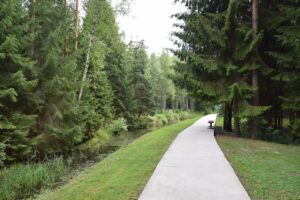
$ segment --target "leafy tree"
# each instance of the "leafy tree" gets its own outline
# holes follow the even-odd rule
[[[167,107],[167,103],[168,99],[172,104],[175,97],[176,89],[172,79],[172,77],[174,73],[172,59],[167,52],[164,51],[158,58],[155,54],[151,54],[149,61],[149,66],[147,70],[147,77],[150,83],[152,89],[152,93],[155,101],[156,107],[164,111]]]

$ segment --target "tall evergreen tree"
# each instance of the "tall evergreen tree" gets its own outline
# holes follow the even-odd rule
[[[146,77],[146,72],[148,65],[148,58],[146,53],[146,49],[143,41],[133,43],[132,47],[133,53],[133,60],[132,65],[130,71],[130,84],[132,85],[134,93],[134,105],[135,103],[134,110],[135,114],[139,117],[144,114],[148,114],[154,112],[153,107],[154,109],[154,105],[151,92],[151,87],[149,82]]]
[[[26,13],[26,11],[22,4],[23,2],[19,0],[6,0],[1,2],[0,15],[0,24],[1,28],[0,35],[0,116],[0,166],[3,162],[3,160],[10,161],[16,159],[21,159],[26,157],[30,151],[30,145],[28,139],[29,130],[34,123],[36,117],[34,111],[31,109],[35,104],[33,92],[37,83],[36,78],[35,63],[28,58],[26,50],[29,46],[30,40],[29,34],[30,26],[30,19]]]
[[[289,1],[279,1],[272,9],[270,13],[273,19],[268,19],[268,24],[271,30],[275,32],[274,36],[275,42],[275,48],[273,47],[271,52],[269,52],[270,56],[275,59],[276,62],[274,66],[274,75],[273,79],[278,82],[279,81],[283,91],[279,97],[282,102],[281,106],[286,112],[290,120],[292,128],[292,133],[299,136],[300,128],[300,58],[300,29],[299,31],[300,23],[300,2],[291,0]]]
[[[44,1],[36,1],[35,6],[35,28],[36,32],[35,37],[35,53],[33,58],[37,60],[38,66],[39,80],[37,94],[40,100],[38,110],[38,118],[36,127],[34,131],[37,136],[38,150],[43,151],[47,146],[54,151],[68,150],[75,144],[82,140],[81,125],[79,117],[79,107],[76,100],[77,85],[76,82],[76,56],[70,52],[66,57],[65,52],[65,42],[66,35],[72,34],[71,17],[66,10],[65,2],[61,1],[54,1],[46,0]]]
[[[232,103],[235,103],[234,107],[235,112],[233,113],[236,119],[239,119],[238,115],[251,119],[252,118],[262,114],[268,107],[250,106],[247,101],[243,101],[244,106],[237,107],[237,98],[231,95],[236,93],[231,89],[239,87],[238,91],[242,91],[247,94],[257,88],[248,87],[249,83],[248,78],[252,70],[250,57],[255,54],[255,48],[262,37],[258,34],[254,41],[250,36],[253,32],[247,14],[249,15],[249,4],[245,1],[230,0],[227,4],[216,4],[210,1],[202,1],[194,4],[187,3],[191,12],[177,15],[177,18],[184,20],[185,24],[179,26],[183,31],[174,34],[181,40],[176,43],[182,48],[175,52],[184,63],[180,63],[181,70],[185,69],[186,79],[186,83],[191,91],[200,99],[214,104],[219,103],[224,103],[224,130],[232,131],[231,123],[232,113]]]
[[[93,35],[95,42],[92,47],[92,55],[96,58],[102,60],[104,68],[103,74],[103,78],[107,77],[109,82],[106,85],[111,88],[112,92],[112,96],[113,100],[112,104],[107,102],[102,104],[107,106],[107,108],[111,106],[111,110],[119,117],[123,117],[132,122],[132,91],[130,88],[128,77],[130,61],[130,54],[126,46],[122,41],[115,18],[115,14],[109,2],[105,0],[89,0],[86,5],[87,11],[87,15],[84,21],[83,34],[86,35],[94,31]],[[96,23],[93,23],[95,16],[96,18]],[[96,30],[92,31],[92,26]],[[108,95],[105,99],[109,99]],[[107,94],[110,94],[109,90]]]

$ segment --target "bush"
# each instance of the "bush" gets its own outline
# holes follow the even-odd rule
[[[57,158],[49,162],[44,163],[32,164],[23,165],[25,164],[15,164],[8,168],[3,169],[0,174],[0,200],[4,200],[23,199],[27,198],[38,192],[43,188],[52,188],[58,185],[62,178],[66,173],[67,169],[64,164],[62,158]]]
[[[190,118],[191,116],[189,112],[185,111],[179,113],[180,120],[184,120]]]
[[[158,114],[156,115],[155,116],[156,120],[157,120],[163,125],[167,125],[169,122],[167,118],[164,114]]]
[[[180,112],[166,111],[163,113],[157,114],[153,116],[148,116],[146,121],[147,127],[148,128],[158,128],[171,123],[175,123],[179,121],[191,118],[191,114],[190,113],[185,111],[184,112]]]
[[[180,118],[178,114],[173,112],[174,111],[166,111],[165,114],[167,118],[169,123],[174,123],[180,120]]]
[[[127,131],[128,130],[128,126],[127,122],[124,118],[120,118],[116,120],[112,122],[112,123],[109,128],[109,129],[112,133],[116,135],[123,131]]]
[[[141,129],[145,129],[153,127],[153,118],[150,116],[142,116],[137,119],[135,121],[132,127],[131,128],[135,130]]]
[[[73,153],[74,155],[72,156],[76,157],[76,160],[81,161],[89,159],[91,159],[102,152],[105,147],[107,143],[110,139],[112,134],[110,133],[106,130],[102,130],[100,129],[95,133],[93,138],[80,145],[75,149]]]
[[[295,137],[296,136],[300,137],[300,119],[298,119],[294,121],[292,125],[292,133]]]
[[[259,133],[258,138],[264,140],[274,142],[285,144],[289,144],[293,143],[292,139],[293,138],[286,134],[281,133],[279,129],[275,129],[271,127],[267,127],[263,132]]]

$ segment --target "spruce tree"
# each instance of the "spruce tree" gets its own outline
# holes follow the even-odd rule
[[[132,65],[130,71],[130,84],[132,85],[134,94],[134,108],[135,114],[139,117],[145,114],[153,113],[154,111],[154,103],[152,97],[150,84],[146,77],[146,73],[148,65],[148,58],[146,52],[145,46],[143,41],[139,41],[141,42],[137,42],[133,43],[132,47],[133,53],[133,60]]]
[[[76,100],[76,93],[78,88],[76,82],[76,59],[73,48],[68,48],[68,55],[65,55],[66,36],[72,35],[71,17],[70,12],[66,12],[66,6],[64,1],[54,1],[46,0],[44,1],[36,1],[35,6],[35,22],[34,24],[36,33],[34,38],[35,42],[35,53],[33,57],[37,60],[39,77],[37,95],[40,99],[38,109],[38,114],[37,125],[33,131],[37,137],[34,142],[37,146],[37,150],[46,153],[60,151],[69,151],[73,146],[81,141],[83,137],[81,129],[81,121],[79,113],[79,106]]]
[[[247,94],[258,88],[250,88],[248,78],[252,71],[251,62],[251,58],[255,53],[255,49],[261,39],[260,32],[254,40],[250,37],[253,32],[251,25],[248,21],[247,15],[249,16],[248,2],[232,0],[227,3],[214,4],[219,1],[187,1],[190,12],[176,15],[178,19],[184,20],[185,24],[178,26],[185,31],[174,33],[180,40],[176,43],[181,47],[179,51],[174,52],[185,63],[180,63],[181,69],[179,70],[184,70],[187,87],[198,98],[205,102],[209,102],[212,104],[223,103],[224,107],[224,130],[232,131],[231,123],[232,113],[232,103],[235,102],[235,108],[233,114],[237,120],[241,117],[250,119],[262,114],[268,107],[251,106],[247,101],[243,101],[244,105],[237,110],[237,99],[231,95],[238,93],[232,91],[232,87],[236,91],[240,91]]]
[[[272,10],[271,14],[273,18],[268,20],[270,27],[270,29],[275,30],[274,38],[275,40],[275,45],[269,53],[270,56],[275,59],[274,73],[273,79],[280,82],[282,87],[282,95],[279,97],[282,102],[281,107],[285,110],[290,121],[293,136],[299,136],[300,126],[300,56],[300,29],[299,31],[300,23],[300,8],[299,10],[300,2],[291,0],[285,2],[281,1],[274,6]]]
[[[0,165],[5,161],[11,161],[17,159],[22,159],[29,155],[31,149],[28,137],[29,131],[31,127],[35,122],[36,116],[34,110],[35,102],[33,93],[37,83],[36,79],[35,63],[26,56],[26,50],[29,46],[30,40],[29,34],[30,26],[30,21],[25,9],[22,4],[23,2],[19,0],[6,0],[1,2],[0,15],[0,24],[1,28],[0,35],[0,116]]]

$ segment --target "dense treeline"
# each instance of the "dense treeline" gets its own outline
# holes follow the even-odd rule
[[[273,0],[267,1],[225,0],[176,0],[186,5],[188,12],[174,15],[183,22],[175,25],[182,29],[174,34],[178,39],[176,43],[180,49],[173,52],[183,61],[178,64],[177,71],[185,74],[180,81],[185,84],[198,100],[207,105],[222,104],[222,112],[224,116],[224,130],[229,131],[234,131],[236,134],[286,142],[292,137],[295,142],[300,135],[300,31],[300,0]]]
[[[123,40],[118,28],[115,18],[117,14],[107,0],[85,0],[85,16],[80,24],[78,13],[78,1],[44,0],[3,0],[0,6],[0,132],[0,164],[31,159],[48,154],[66,153],[72,150],[74,146],[78,145],[92,138],[97,131],[108,126],[117,120],[121,123],[125,123],[131,128],[137,128],[136,120],[166,109],[188,109],[193,106],[192,101],[184,90],[176,88],[172,80],[173,75],[174,58],[164,51],[160,56],[152,55],[149,59],[144,43],[140,41],[126,44]]]

